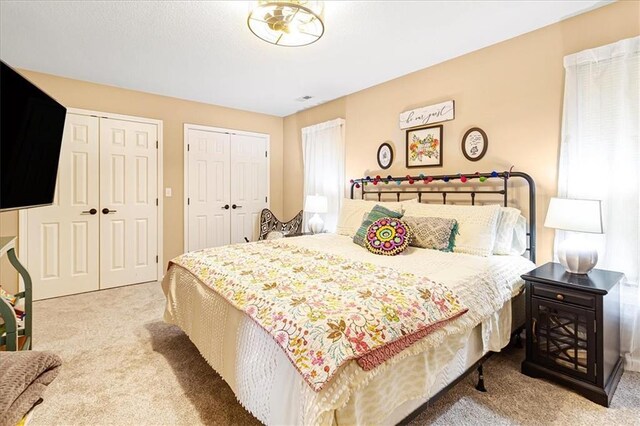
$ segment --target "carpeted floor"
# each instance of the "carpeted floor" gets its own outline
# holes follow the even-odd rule
[[[34,349],[54,351],[63,357],[63,371],[46,392],[44,402],[36,410],[32,421],[34,425],[163,425],[226,424],[241,425],[258,424],[257,420],[242,408],[225,382],[211,369],[180,329],[165,324],[162,319],[164,297],[157,282],[37,302],[34,307]],[[621,425],[640,425],[640,374],[625,372],[610,408],[606,409],[556,385],[519,374],[519,366],[524,350],[515,349],[491,358],[485,366],[487,394],[475,391],[473,375],[462,381],[415,420],[412,424],[467,425],[489,424],[582,425],[602,424]]]

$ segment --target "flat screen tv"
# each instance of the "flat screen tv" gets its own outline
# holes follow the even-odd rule
[[[66,108],[8,66],[1,60],[0,83],[0,211],[47,205],[53,203],[66,112]]]

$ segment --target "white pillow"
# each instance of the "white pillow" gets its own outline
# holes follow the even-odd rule
[[[369,213],[374,206],[378,204],[390,210],[400,213],[402,213],[402,204],[398,202],[383,202],[358,199],[351,199],[345,198],[343,201],[336,228],[336,233],[342,235],[353,237],[356,233],[362,223],[364,215]]]
[[[527,221],[524,216],[520,215],[517,220],[514,229],[511,248],[510,255],[522,255],[526,252],[527,246]]]
[[[457,220],[459,233],[456,238],[454,252],[465,253],[483,256],[491,256],[495,240],[497,223],[501,207],[497,205],[477,206],[447,205],[438,204],[404,203],[405,216],[432,217],[439,217]]]
[[[512,246],[516,224],[521,214],[520,210],[510,207],[500,207],[498,222],[497,226],[496,237],[493,249],[493,254],[504,255],[508,255],[512,253]]]

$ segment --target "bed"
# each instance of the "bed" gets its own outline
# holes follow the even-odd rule
[[[341,260],[334,267],[372,265],[371,274],[380,274],[380,270],[418,277],[428,277],[432,283],[442,283],[467,310],[460,316],[453,315],[424,336],[366,369],[355,359],[346,359],[332,370],[331,377],[314,388],[308,376],[267,330],[247,309],[242,310],[232,303],[238,292],[212,290],[209,272],[190,263],[177,261],[170,266],[162,284],[167,300],[164,320],[178,326],[186,333],[207,361],[227,382],[242,405],[264,424],[394,424],[408,420],[422,409],[424,405],[476,367],[491,353],[500,351],[524,322],[523,283],[519,276],[535,267],[535,217],[529,214],[527,246],[528,258],[518,255],[500,255],[480,256],[462,253],[451,253],[410,247],[400,256],[377,256],[354,245],[350,237],[336,234],[324,234],[289,238],[215,249],[189,255],[195,263],[206,256],[217,264],[217,282],[240,280],[255,269],[278,281],[278,268],[271,270],[269,264],[285,263],[290,256],[309,256],[313,259]],[[423,197],[436,195],[451,199],[451,193],[470,195],[472,205],[479,194],[498,194],[507,203],[508,181],[515,177],[523,178],[529,189],[529,212],[535,212],[535,191],[532,179],[523,173],[493,173],[467,175],[468,179],[499,179],[502,187],[497,189],[489,185],[447,189],[434,186],[366,185],[367,178],[353,181],[351,197],[359,186],[362,200],[372,195],[379,200],[393,195],[398,199],[417,195],[417,202],[424,202]],[[441,180],[448,184],[457,177],[436,176],[432,180]],[[261,258],[266,258],[265,265],[259,265]],[[401,183],[406,178],[393,178]],[[325,260],[315,260],[320,266]]]

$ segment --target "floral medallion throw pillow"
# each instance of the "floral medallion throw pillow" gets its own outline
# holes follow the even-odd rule
[[[365,245],[368,250],[374,254],[394,256],[400,253],[406,249],[409,245],[411,234],[409,227],[401,220],[397,218],[385,217],[375,221],[368,227],[365,239]]]

